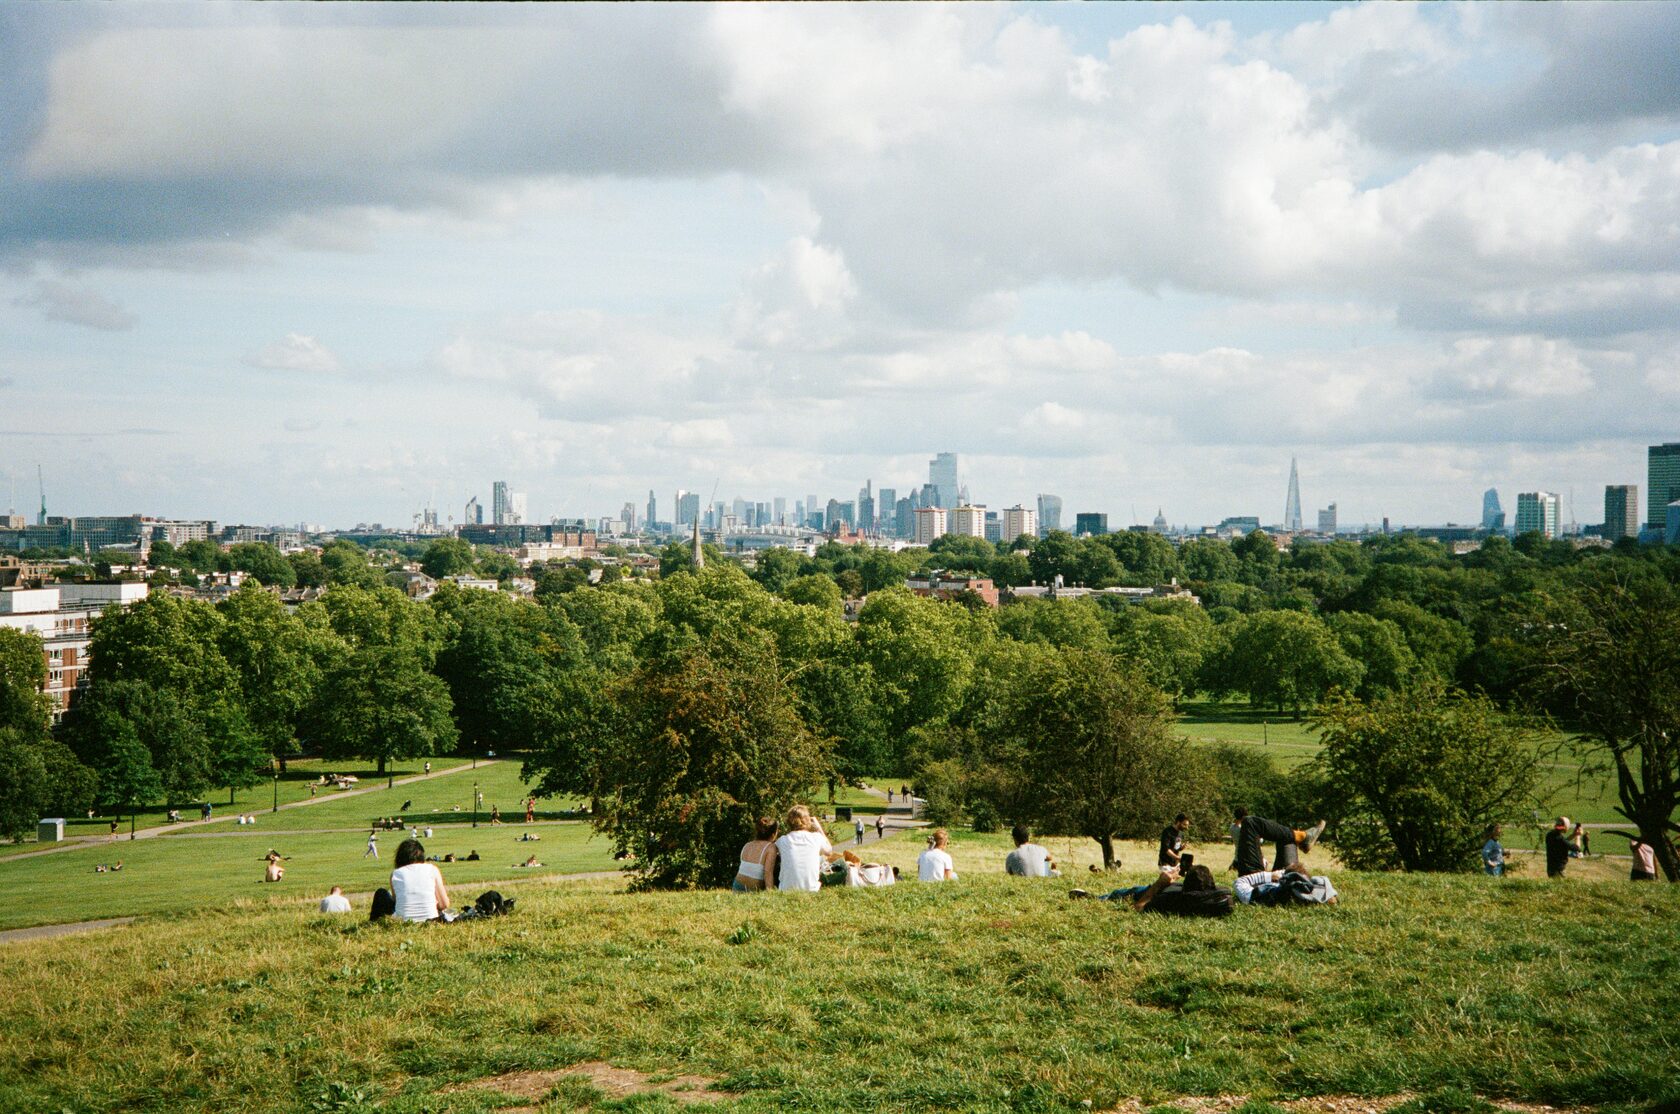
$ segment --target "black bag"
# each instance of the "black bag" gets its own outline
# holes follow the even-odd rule
[[[505,899],[498,891],[490,890],[480,895],[474,902],[473,911],[480,917],[500,916],[512,912],[516,899]]]
[[[1207,891],[1186,891],[1177,884],[1164,888],[1145,906],[1144,911],[1170,915],[1200,917],[1221,917],[1231,915],[1234,907],[1234,898],[1232,892],[1222,887]]]
[[[392,916],[396,911],[396,905],[393,892],[387,888],[381,887],[374,892],[370,908],[370,921],[378,921],[386,917]]]

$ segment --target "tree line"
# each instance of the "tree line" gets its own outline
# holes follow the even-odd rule
[[[1550,713],[1575,732],[1591,765],[1616,781],[1622,812],[1678,874],[1667,840],[1680,791],[1680,559],[1666,550],[1591,551],[1495,538],[1463,558],[1411,536],[1277,549],[1265,535],[1173,547],[1152,534],[1076,540],[1055,534],[986,556],[982,539],[943,539],[925,553],[824,545],[813,558],[771,549],[749,573],[724,559],[690,573],[685,544],[666,547],[657,580],[590,579],[580,565],[538,568],[536,601],[445,585],[424,604],[405,598],[358,546],[335,542],[319,555],[326,591],[292,612],[253,581],[216,606],[158,594],[97,622],[87,686],[59,727],[49,733],[24,639],[7,638],[0,759],[9,771],[0,816],[14,834],[46,810],[178,802],[268,778],[271,763],[301,752],[378,762],[466,748],[522,752],[543,793],[590,797],[600,826],[635,857],[649,885],[715,881],[750,820],[827,781],[912,772],[937,812],[983,825],[1020,820],[1112,845],[1181,810],[1220,831],[1219,811],[1238,801],[1301,819],[1323,802],[1340,810],[1344,853],[1370,865],[1452,869],[1471,863],[1475,825],[1506,815],[1535,787],[1533,749],[1510,724],[1512,710]],[[917,598],[894,584],[927,564],[1034,559],[1062,577],[1097,544],[1137,582],[1179,575],[1208,605],[1102,597],[1024,601],[999,610]],[[1327,743],[1316,766],[1286,775],[1241,749],[1188,746],[1172,731],[1174,703],[1202,693],[1312,713]],[[450,538],[422,551],[442,571],[480,556]],[[853,623],[843,618],[842,598],[868,594]],[[1487,791],[1468,801],[1463,785],[1479,781]]]

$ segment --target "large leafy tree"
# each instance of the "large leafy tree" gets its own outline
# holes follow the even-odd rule
[[[1312,614],[1296,611],[1265,611],[1245,616],[1226,626],[1224,644],[1210,656],[1204,671],[1204,688],[1216,694],[1244,692],[1253,704],[1271,704],[1281,710],[1288,704],[1298,711],[1304,706],[1314,704],[1334,687],[1353,689],[1361,682],[1364,666],[1350,657],[1324,622]]]
[[[445,577],[472,573],[475,567],[474,554],[472,544],[461,538],[439,538],[429,544],[421,561],[421,568],[428,576],[440,579]]]
[[[320,682],[321,661],[329,651],[329,636],[290,613],[274,594],[248,582],[216,607],[222,621],[218,629],[219,649],[238,683],[250,723],[269,753],[284,767],[285,760],[298,752],[302,716],[315,697]]]
[[[1451,692],[1432,680],[1367,702],[1344,693],[1335,695],[1316,711],[1313,722],[1323,735],[1323,747],[1315,762],[1329,814],[1338,822],[1335,836],[1342,861],[1357,868],[1420,871],[1474,870],[1488,826],[1529,813],[1540,771],[1535,742],[1507,723],[1488,699]]]
[[[1548,601],[1523,623],[1520,640],[1529,649],[1529,680],[1575,731],[1575,740],[1593,769],[1613,775],[1618,796],[1617,810],[1654,849],[1666,879],[1680,882],[1680,859],[1673,844],[1680,807],[1680,589],[1652,571],[1638,575],[1601,575]]]
[[[31,830],[36,819],[44,815],[63,815],[91,802],[94,776],[60,743],[47,734],[51,706],[41,690],[47,678],[42,642],[37,636],[0,627],[0,836],[18,839]]]
[[[611,712],[599,726],[599,749],[591,770],[594,827],[610,836],[616,849],[633,853],[632,868],[640,887],[722,886],[733,876],[740,845],[750,837],[756,816],[775,815],[802,798],[828,774],[824,747],[799,716],[796,696],[770,638],[760,632],[718,633],[702,642],[663,653],[612,685],[605,707]]]
[[[263,585],[289,587],[295,585],[297,573],[293,565],[273,546],[266,543],[241,543],[232,546],[227,555],[231,568],[245,572],[258,579]]]
[[[860,658],[872,668],[885,729],[895,751],[896,765],[901,765],[907,754],[912,729],[942,723],[957,708],[972,675],[973,656],[990,632],[974,614],[951,604],[916,597],[901,588],[873,593],[859,613],[856,635]]]
[[[1204,661],[1217,643],[1218,636],[1213,621],[1205,610],[1192,604],[1175,603],[1166,605],[1127,606],[1114,623],[1111,638],[1115,653],[1133,663],[1152,684],[1166,692],[1176,704],[1197,690]]]

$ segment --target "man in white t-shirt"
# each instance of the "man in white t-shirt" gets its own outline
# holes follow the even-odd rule
[[[319,913],[347,913],[352,911],[352,907],[348,898],[343,894],[342,887],[338,885],[334,885],[327,896],[323,897],[319,904]]]
[[[940,882],[957,879],[952,858],[947,849],[949,839],[947,831],[942,828],[934,831],[929,848],[918,857],[918,876],[920,882]]]
[[[775,843],[779,866],[775,889],[814,892],[821,890],[821,879],[824,863],[841,857],[833,849],[826,835],[804,805],[789,809],[784,826],[787,830]]]

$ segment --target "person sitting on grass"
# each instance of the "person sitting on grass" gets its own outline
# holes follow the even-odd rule
[[[1195,864],[1182,878],[1177,871],[1163,872],[1150,884],[1118,888],[1104,895],[1097,895],[1097,900],[1122,902],[1139,912],[1154,912],[1166,915],[1214,917],[1230,915],[1234,906],[1232,891],[1217,885],[1210,870],[1205,865]],[[1085,899],[1094,896],[1082,889],[1074,889],[1068,893],[1071,899]]]
[[[422,923],[441,919],[451,903],[441,873],[435,864],[427,862],[423,845],[417,840],[410,839],[402,842],[397,849],[390,890],[380,889],[375,895],[371,919],[378,919],[387,914],[409,923]]]
[[[341,885],[334,885],[326,896],[320,900],[318,912],[333,914],[352,912],[352,907],[350,901],[344,894]]]
[[[1045,847],[1031,842],[1031,832],[1027,826],[1018,824],[1013,827],[1011,834],[1016,847],[1006,856],[1005,867],[1009,875],[1028,877],[1051,877],[1060,876],[1053,857]]]
[[[731,889],[736,892],[754,892],[774,888],[778,858],[776,845],[777,827],[775,820],[769,817],[759,817],[755,823],[754,838],[742,846],[738,859],[737,874],[731,884]]]
[[[789,809],[784,822],[785,833],[774,843],[779,866],[776,876],[776,889],[812,892],[820,891],[824,861],[833,862],[842,858],[841,853],[834,850],[829,840],[807,806],[797,805]]]
[[[533,854],[524,862],[520,864],[515,864],[516,867],[523,867],[527,868],[534,867],[540,867],[544,865],[537,860],[537,856]]]
[[[1277,860],[1275,867],[1280,869],[1295,862],[1295,852],[1307,853],[1324,831],[1327,822],[1321,820],[1312,828],[1304,830],[1288,828],[1270,819],[1250,815],[1245,807],[1238,806],[1235,810],[1233,828],[1236,840],[1236,857],[1234,868],[1239,876],[1257,873],[1266,870],[1262,847],[1264,841],[1273,841],[1277,847]]]
[[[281,864],[283,859],[276,850],[271,849],[265,857],[266,866],[263,882],[272,883],[281,881],[284,875],[284,868]]]
[[[1274,906],[1293,904],[1337,904],[1338,894],[1327,876],[1311,876],[1298,864],[1281,870],[1264,871],[1238,877],[1233,886],[1235,898],[1241,903]]]
[[[949,836],[947,829],[939,828],[934,831],[930,837],[928,849],[922,853],[918,860],[918,879],[922,882],[940,882],[957,880],[957,875],[954,869],[954,862],[948,851]]]

